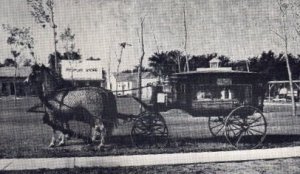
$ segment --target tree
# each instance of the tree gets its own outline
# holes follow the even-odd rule
[[[95,58],[91,56],[92,57],[90,57],[85,60],[96,60],[97,61],[102,59],[100,58]]]
[[[74,35],[69,27],[68,28],[67,27],[63,33],[61,33],[60,38],[61,40],[64,44],[65,53],[64,54],[64,59],[69,60],[77,60],[81,59],[81,57],[79,53],[79,49],[78,51],[74,51],[75,47],[75,33]]]
[[[119,59],[116,61],[118,61],[117,70],[117,75],[118,77],[120,65],[122,61],[123,50],[127,47],[125,46],[133,46],[131,44],[124,42],[123,42],[118,45],[121,47],[120,52]]]
[[[167,56],[172,60],[178,65],[176,72],[180,72],[184,71],[186,64],[187,59],[185,58],[189,57],[185,54],[185,57],[182,52],[177,50],[173,50],[168,52],[167,51]],[[190,67],[190,65],[187,66]],[[189,67],[188,69],[190,69]]]
[[[233,66],[233,62],[231,62],[230,58],[226,56],[222,55],[218,56],[218,54],[216,53],[210,53],[212,54],[200,55],[195,56],[197,55],[189,56],[191,57],[189,61],[189,66],[191,71],[196,71],[197,68],[205,68],[209,67],[209,63],[212,59],[217,57],[221,62],[220,61],[220,66],[223,67],[231,67]]]
[[[178,65],[170,55],[168,53],[170,52],[161,52],[157,53],[158,52],[154,53],[150,58],[149,56],[149,65],[153,70],[159,77],[164,79],[166,77],[174,73],[178,72]]]
[[[49,54],[48,58],[48,62],[50,66],[51,69],[55,69],[55,66],[56,60],[59,61],[64,59],[64,56],[59,52],[55,52],[57,53],[53,53]],[[58,71],[60,68],[61,67],[57,67]]]
[[[32,62],[31,59],[25,59],[23,63],[23,66],[32,66]]]
[[[194,71],[198,68],[204,68],[209,67],[209,61],[214,58],[217,57],[217,53],[211,53],[213,54],[202,55],[194,56],[196,55],[191,56],[191,59],[189,61],[190,66],[190,70]],[[224,60],[226,59],[224,58],[223,58]]]
[[[57,31],[56,33],[57,26],[55,22],[54,4],[54,0],[27,0],[28,5],[30,5],[32,9],[31,12],[31,14],[34,18],[37,23],[42,25],[43,29],[44,28],[48,25],[52,28],[53,33],[54,53],[54,67],[56,72],[59,73],[58,61],[57,48],[57,42],[58,44],[57,35]]]
[[[9,35],[7,39],[7,44],[10,45],[11,49],[11,53],[13,57],[13,61],[12,61],[15,68],[14,78],[13,82],[14,86],[14,90],[15,100],[16,102],[16,97],[17,93],[16,88],[16,78],[18,67],[18,59],[21,59],[21,54],[25,52],[25,51],[29,51],[30,55],[34,57],[34,51],[33,53],[34,44],[34,40],[30,32],[30,28],[22,27],[24,28],[12,27],[9,25],[5,25],[3,24],[2,26],[5,31],[8,32]],[[5,60],[8,61],[10,60]]]
[[[73,69],[72,65],[72,61],[76,59],[80,59],[80,55],[75,52],[74,53],[75,45],[74,41],[75,39],[75,33],[74,35],[69,27],[68,28],[67,27],[63,33],[61,33],[60,38],[64,45],[65,52],[63,57],[67,59],[65,60],[69,60],[70,67]],[[72,83],[74,83],[73,76],[73,71],[71,71],[71,75]]]
[[[292,11],[294,7],[293,4],[288,1],[280,0],[278,0],[278,3],[280,15],[280,26],[281,32],[276,31],[271,29],[281,40],[283,42],[284,48],[284,55],[286,62],[287,69],[289,80],[290,89],[292,96],[294,93],[293,85],[292,74],[288,56],[289,42],[290,37],[289,34],[289,25],[291,24],[291,20],[290,18],[292,14],[289,12]],[[290,97],[292,98],[292,115],[295,116],[296,116],[296,108],[295,101],[294,97]]]
[[[16,67],[17,65],[17,63],[13,60],[15,59],[10,58],[6,58],[4,61],[3,66],[10,67]]]
[[[140,58],[138,72],[138,88],[139,88],[138,92],[138,96],[141,101],[142,95],[142,73],[143,61],[145,53],[144,46],[144,21],[145,17],[144,17],[140,19],[141,31],[140,36],[141,50],[142,54]]]
[[[80,51],[72,52],[68,51],[70,52],[65,52],[61,58],[58,56],[58,62],[61,60],[80,60],[81,58],[81,56],[79,52]],[[88,59],[91,60],[97,60],[95,59]]]
[[[187,54],[187,45],[188,33],[187,29],[186,14],[186,1],[184,1],[184,5],[183,12],[184,22],[183,20],[184,24],[184,27],[185,35],[184,39],[185,37],[184,42],[184,48],[185,56],[184,56],[186,60],[185,63],[186,61],[185,67],[186,71],[189,71],[190,70],[189,65],[189,58]]]
[[[138,65],[134,66],[134,68],[132,70],[128,69],[127,70],[123,70],[122,73],[134,73],[138,72],[139,68],[139,65]],[[144,67],[143,65],[141,71],[144,72],[152,72],[152,69]]]

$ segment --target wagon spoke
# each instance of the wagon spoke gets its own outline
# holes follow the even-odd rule
[[[222,127],[215,133],[217,134],[224,128]]]
[[[213,129],[220,126],[224,126],[224,124],[222,123],[220,124],[219,124],[215,126],[211,127]]]
[[[238,139],[235,144],[235,146],[237,146],[243,136],[244,131],[241,131],[239,135],[238,134]]]
[[[250,128],[249,130],[256,132],[260,134],[264,134],[266,132],[263,132],[253,129]]]
[[[249,134],[254,135],[251,131],[247,130],[247,134],[248,132]]]
[[[262,117],[258,117],[260,118],[257,118],[253,121],[250,123],[248,124],[252,124],[259,121]]]
[[[209,129],[212,135],[215,136],[222,134],[223,134],[224,126],[225,128],[224,118],[220,117],[216,118],[212,117],[209,117],[208,122]]]
[[[229,126],[231,126],[239,130],[241,130],[239,129],[241,128],[236,125],[232,124]]]
[[[236,132],[234,129],[230,128],[230,130],[227,130],[231,132],[232,132],[235,137],[236,135],[235,131]],[[229,127],[231,126],[233,125],[229,125]],[[235,129],[238,130],[240,129]]]
[[[243,122],[241,122],[239,118],[235,117],[234,117],[232,121],[233,123],[235,119],[237,121],[239,121],[237,122],[243,124]]]
[[[265,126],[265,124],[264,123],[260,123],[260,124],[253,125],[249,125],[249,127],[254,127],[261,126]]]

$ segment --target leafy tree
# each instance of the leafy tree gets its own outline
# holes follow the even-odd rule
[[[25,59],[23,63],[23,66],[32,66],[32,62],[31,59]]]
[[[74,51],[75,47],[75,33],[74,35],[69,27],[68,28],[67,27],[63,33],[61,33],[60,38],[64,44],[65,53],[64,54],[64,59],[69,60],[77,60],[81,59],[81,57],[79,53],[79,49],[78,51]]]
[[[209,67],[209,62],[214,58],[219,57],[217,58],[221,61],[220,64],[221,67],[231,67],[233,66],[233,62],[231,61],[229,57],[223,55],[219,56],[218,55],[217,53],[213,53],[205,55],[200,55],[196,56],[196,55],[191,56],[191,59],[189,61],[190,70],[193,71],[194,71],[198,68],[205,68]]]
[[[11,58],[6,58],[4,61],[3,66],[12,67],[16,67],[17,65],[17,63]]]
[[[49,64],[51,69],[55,69],[56,66],[55,65],[56,61],[55,60],[61,61],[60,60],[64,59],[64,56],[59,52],[55,52],[57,53],[53,53],[49,54],[48,58],[48,62]],[[57,67],[59,71],[60,68],[61,67]]]
[[[195,71],[198,68],[202,68],[209,67],[209,61],[206,55],[204,55],[194,56],[196,55],[192,56],[190,60],[189,59],[190,69],[191,71]]]
[[[95,58],[91,56],[92,57],[90,57],[85,60],[101,60],[101,58]]]
[[[149,59],[149,65],[158,76],[164,78],[167,76],[172,75],[170,74],[178,72],[178,65],[168,54],[168,52],[162,52],[158,53],[154,53]]]
[[[176,63],[178,67],[177,68],[176,72],[181,72],[188,67],[189,70],[190,65],[186,65],[187,56],[188,57],[190,56],[188,55],[183,55],[183,52],[177,50],[174,50],[167,52],[168,57]]]
[[[33,58],[34,56],[34,51],[33,53],[34,44],[34,40],[32,36],[31,35],[30,28],[22,27],[24,28],[12,27],[9,25],[5,25],[3,24],[2,26],[4,31],[5,31],[8,33],[7,44],[10,45],[11,49],[11,53],[13,57],[13,65],[15,66],[14,81],[14,87],[15,101],[16,99],[17,92],[16,89],[16,77],[18,66],[17,61],[18,63],[17,59],[21,59],[21,54],[25,52],[25,51],[29,51],[29,52]]]
[[[255,56],[257,57],[248,58],[250,71],[263,73],[264,74],[268,77],[268,80],[287,80],[289,79],[288,74],[286,63],[286,59],[282,53],[278,55],[277,55],[272,51],[271,50],[267,52],[263,52],[259,57]],[[296,79],[299,78],[300,72],[299,68],[300,64],[299,60],[300,60],[299,56],[297,57],[291,54],[287,54],[291,70],[292,78],[292,79]]]
[[[37,23],[42,25],[43,29],[44,28],[48,25],[51,29],[52,28],[53,33],[54,47],[54,67],[57,73],[59,73],[58,62],[57,47],[58,40],[57,39],[57,31],[56,33],[57,26],[55,22],[54,4],[54,0],[27,0],[28,5],[32,8],[31,13]]]
[[[231,61],[229,57],[222,55],[217,58],[221,61],[220,64],[221,67],[232,67],[233,63]]]
[[[174,51],[155,53],[149,59],[149,66],[153,68],[154,72],[158,72],[156,73],[163,78],[173,73],[182,72],[184,71],[185,63],[186,59],[182,52],[175,50]],[[233,64],[229,58],[223,55],[222,55],[218,57],[218,56],[216,52],[211,54],[203,55],[186,55],[190,57],[188,64],[189,64],[189,69],[190,71],[194,71],[198,68],[202,68],[209,67],[209,61],[216,57],[217,57],[221,60],[221,66],[224,67],[231,67]]]
[[[121,72],[123,73],[134,73],[138,72],[139,66],[137,65],[133,67],[135,68],[131,70],[128,70],[130,69],[124,70]],[[143,72],[152,72],[152,69],[151,68],[147,68],[143,66],[141,70]]]
[[[260,57],[255,57],[247,59],[249,60],[249,65],[250,71],[263,73],[263,74],[267,75],[270,80],[274,79],[272,73],[274,73],[274,69],[275,69],[277,65],[280,65],[276,62],[278,62],[277,58],[274,52],[270,50],[269,52],[263,52]]]
[[[62,57],[58,57],[58,61],[63,60],[80,60],[81,58],[81,54],[80,56],[79,52],[65,52]]]

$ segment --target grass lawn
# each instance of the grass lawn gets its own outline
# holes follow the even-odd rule
[[[48,148],[52,131],[50,127],[42,123],[42,118],[41,114],[33,113],[27,113],[26,110],[38,102],[37,98],[31,97],[19,99],[16,103],[10,98],[4,98],[0,99],[0,158],[47,157],[87,156],[113,155],[136,154],[163,153],[186,152],[216,151],[223,150],[234,150],[223,137],[212,137],[209,131],[207,124],[208,118],[204,117],[199,117],[195,118],[184,112],[179,110],[172,110],[162,113],[167,123],[171,139],[169,147],[162,149],[155,148],[141,149],[134,147],[131,142],[130,134],[132,122],[123,123],[121,120],[118,128],[114,131],[113,136],[110,140],[110,146],[106,147],[103,152],[95,149],[96,145],[86,145],[82,140],[74,139],[69,140],[65,147]],[[289,106],[277,106],[265,106],[266,117],[268,124],[268,130],[266,139],[261,148],[267,148],[300,145],[300,117],[291,117],[289,111]],[[133,114],[137,114],[139,110],[138,104],[132,98],[118,98],[118,109],[120,113]],[[71,128],[82,133],[88,134],[88,126],[84,124],[73,121],[71,124]]]

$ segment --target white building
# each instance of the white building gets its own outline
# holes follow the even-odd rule
[[[80,86],[100,86],[104,87],[105,85],[105,78],[102,71],[103,67],[100,61],[101,60],[62,60],[61,63],[61,72],[62,76],[65,80],[72,81],[73,81],[75,85]]]
[[[119,96],[121,96],[130,95],[137,96],[138,90],[138,73],[119,73],[119,75],[116,74],[118,73],[113,73],[110,78],[110,83],[106,83],[108,84],[107,88],[118,92],[113,92]],[[154,76],[153,73],[149,72],[143,72],[142,75],[142,87],[146,86],[150,83],[155,83],[158,81],[158,77]],[[152,89],[151,87],[147,87],[142,89],[142,99],[146,99],[147,100],[151,98],[152,93]]]

